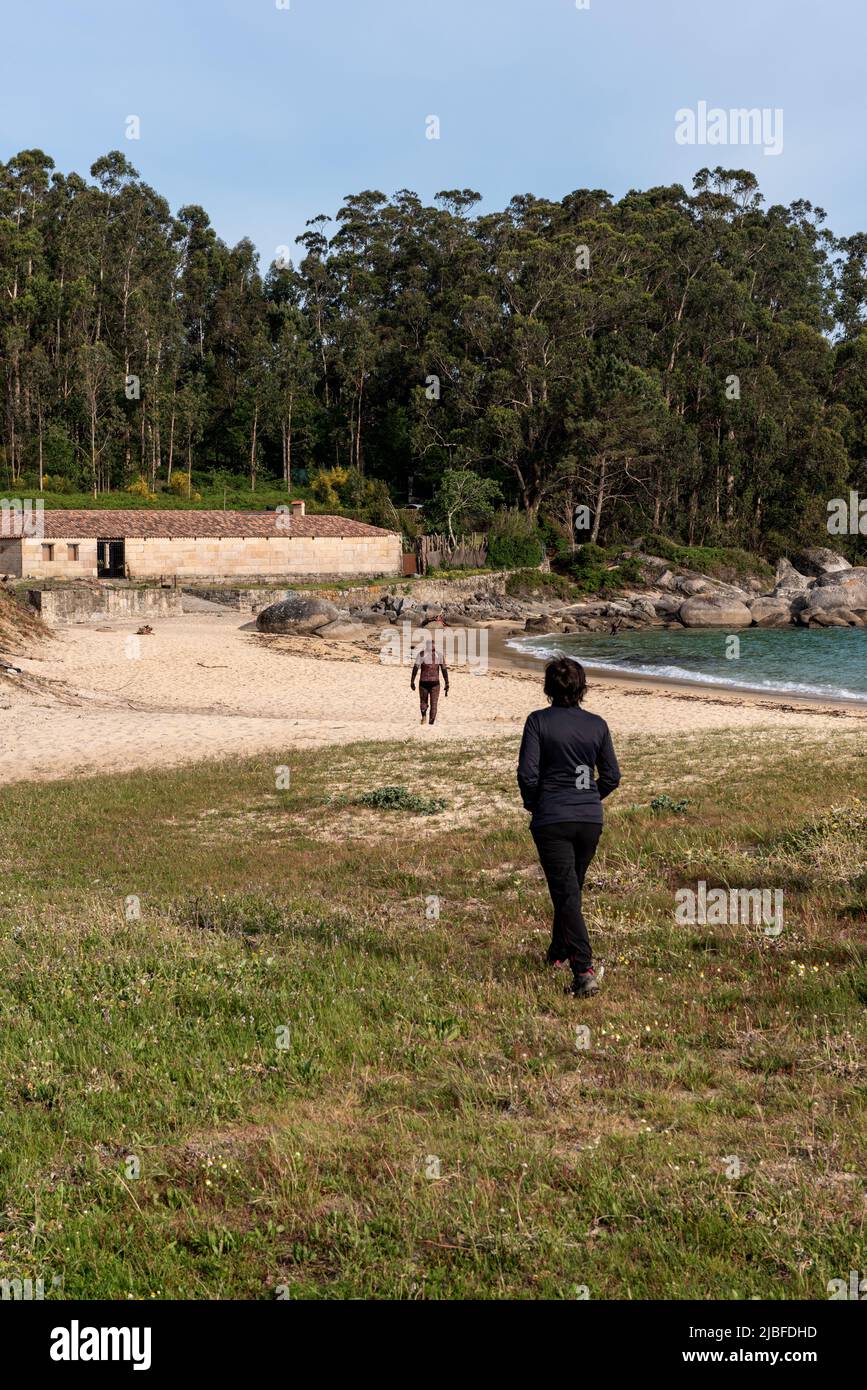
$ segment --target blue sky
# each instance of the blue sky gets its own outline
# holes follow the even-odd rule
[[[702,165],[753,169],[770,203],[805,197],[826,209],[830,226],[842,235],[866,228],[864,151],[867,8],[863,0],[594,0],[582,11],[573,0],[288,0],[179,0],[34,0],[5,6],[2,25],[4,79],[0,91],[0,158],[29,147],[42,147],[62,170],[84,172],[107,149],[122,148],[140,172],[176,209],[185,202],[203,204],[221,237],[232,243],[249,234],[268,264],[280,244],[292,244],[309,216],[336,212],[344,195],[366,188],[412,188],[427,200],[442,188],[473,187],[484,195],[484,208],[501,207],[514,192],[558,197],[578,187],[603,187],[618,197],[629,188],[690,180]],[[783,108],[785,148],[777,157],[751,146],[681,146],[675,142],[675,112],[703,101],[718,107]],[[126,140],[127,116],[140,117],[141,139]],[[426,139],[426,117],[440,119],[440,140]]]

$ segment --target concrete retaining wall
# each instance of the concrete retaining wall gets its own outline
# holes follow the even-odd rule
[[[180,588],[118,588],[101,585],[78,588],[71,586],[60,589],[27,590],[27,601],[47,623],[56,625],[91,621],[97,617],[142,618],[173,616],[182,612]]]

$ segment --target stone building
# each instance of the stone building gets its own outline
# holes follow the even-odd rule
[[[183,510],[47,510],[40,514],[36,534],[0,534],[0,572],[19,578],[50,579],[213,580],[236,579],[269,582],[291,577],[331,578],[401,574],[402,544],[399,534],[334,515],[306,515],[303,503],[293,503],[291,510],[263,513]]]

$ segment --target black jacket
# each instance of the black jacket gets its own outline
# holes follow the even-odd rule
[[[526,722],[521,745],[517,776],[524,806],[532,813],[531,828],[566,821],[581,821],[602,824],[602,800],[620,784],[620,773],[607,724],[602,718],[579,708],[553,706],[531,713]]]

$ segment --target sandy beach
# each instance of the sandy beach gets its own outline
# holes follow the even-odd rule
[[[416,699],[409,690],[409,666],[382,664],[377,630],[362,644],[303,637],[267,637],[257,633],[248,618],[236,612],[196,612],[153,621],[154,633],[135,638],[138,622],[111,620],[54,629],[50,640],[13,659],[23,674],[0,679],[0,781],[53,779],[221,758],[367,740],[405,742],[411,759],[431,740],[470,740],[518,734],[529,711],[542,705],[541,667],[528,669],[506,646],[502,632],[491,632],[487,671],[454,670],[449,698],[441,700],[441,719],[433,729],[420,726]],[[729,729],[829,731],[867,727],[867,710],[592,675],[587,707],[604,716],[616,734],[667,734]]]

